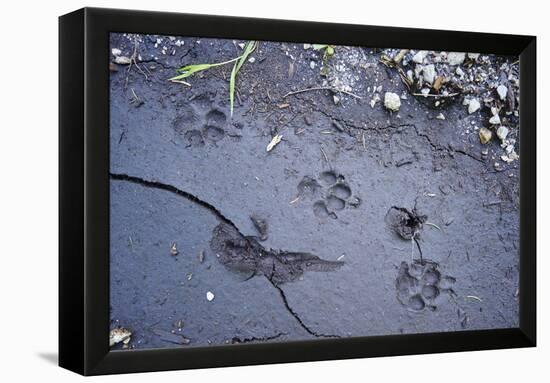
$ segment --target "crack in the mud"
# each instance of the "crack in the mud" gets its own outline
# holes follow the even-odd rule
[[[290,306],[287,299],[283,289],[266,276],[268,280],[274,287],[274,288],[278,290],[285,306],[287,310],[297,321],[304,330],[311,335],[316,337],[325,338],[340,338],[340,335],[318,333],[310,328],[304,323],[300,317]]]
[[[156,181],[147,180],[139,177],[133,176],[127,174],[115,173],[109,173],[111,179],[129,182],[141,185],[145,187],[163,190],[173,193],[201,206],[206,208],[219,218],[218,219],[234,228],[241,236],[245,237],[239,230],[237,226],[228,218],[224,215],[214,206],[190,193],[180,189],[172,185]],[[335,335],[318,333],[307,326],[300,317],[290,306],[284,292],[280,286],[272,279],[273,275],[270,276],[264,275],[270,283],[279,293],[286,309],[297,321],[304,330],[311,335],[316,337],[335,338],[339,338],[339,335]]]
[[[224,215],[214,206],[190,193],[180,189],[172,185],[156,181],[147,180],[142,178],[125,174],[109,173],[111,179],[130,182],[142,185],[143,186],[168,191],[185,198],[188,200],[208,209],[210,211],[215,215],[223,222],[233,227],[242,235],[237,226],[228,218]]]
[[[273,340],[281,337],[288,334],[281,332],[278,333],[270,336],[258,337],[255,336],[247,338],[241,338],[236,336],[232,338],[232,343],[242,343],[259,342],[263,342]]]
[[[434,151],[443,151],[452,157],[452,153],[457,153],[468,157],[480,163],[485,163],[483,160],[461,149],[450,148],[434,143],[428,134],[420,132],[416,124],[409,123],[397,125],[390,124],[383,127],[370,127],[362,125],[358,125],[354,122],[335,115],[323,109],[308,100],[308,99],[300,98],[307,103],[316,111],[328,118],[332,121],[336,121],[344,125],[348,129],[342,131],[352,138],[357,138],[352,133],[349,128],[364,131],[370,131],[378,133],[382,130],[387,129],[394,129],[410,127],[412,128],[417,136],[424,138]]]

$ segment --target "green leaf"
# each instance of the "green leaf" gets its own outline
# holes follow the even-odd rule
[[[332,56],[334,53],[334,47],[330,45],[328,45],[326,49],[326,53],[328,56]]]

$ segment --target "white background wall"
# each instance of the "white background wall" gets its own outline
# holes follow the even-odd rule
[[[5,382],[22,381],[81,381],[79,376],[56,367],[57,339],[57,98],[57,16],[86,5],[93,6],[334,22],[526,34],[538,35],[538,110],[538,191],[538,231],[539,235],[538,268],[539,346],[535,349],[478,352],[278,365],[104,377],[93,379],[98,382],[184,381],[217,382],[240,381],[273,382],[306,380],[311,382],[358,381],[384,382],[405,381],[475,382],[479,381],[516,382],[548,375],[550,332],[548,328],[550,280],[546,276],[550,262],[546,259],[550,245],[545,241],[550,207],[545,197],[549,186],[545,174],[550,162],[545,148],[550,142],[548,129],[549,77],[548,73],[550,29],[544,2],[527,0],[483,2],[478,0],[436,1],[427,0],[339,1],[317,0],[309,3],[293,0],[255,1],[251,0],[155,1],[136,0],[38,1],[7,0],[1,3],[0,68],[0,204],[0,380]]]

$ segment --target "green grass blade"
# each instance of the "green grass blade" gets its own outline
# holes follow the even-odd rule
[[[239,56],[237,61],[236,61],[231,73],[230,80],[229,92],[230,100],[230,111],[231,117],[233,114],[234,96],[236,77],[240,69],[251,53],[256,49],[257,45],[257,41],[249,41],[245,46],[243,54]]]
[[[231,118],[233,114],[234,100],[234,93],[235,87],[236,73],[238,62],[235,62],[234,66],[233,66],[230,78],[229,88],[230,104],[230,112]]]

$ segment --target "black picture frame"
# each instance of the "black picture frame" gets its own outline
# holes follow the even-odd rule
[[[59,318],[59,365],[80,374],[91,375],[304,361],[526,347],[536,346],[536,37],[527,36],[290,21],[90,8],[84,8],[59,18]],[[521,85],[520,100],[521,157],[520,168],[520,256],[519,327],[508,329],[365,337],[282,343],[149,350],[109,351],[108,339],[109,327],[109,87],[108,56],[110,32],[125,32],[294,42],[317,41],[343,45],[479,52],[519,56]]]

